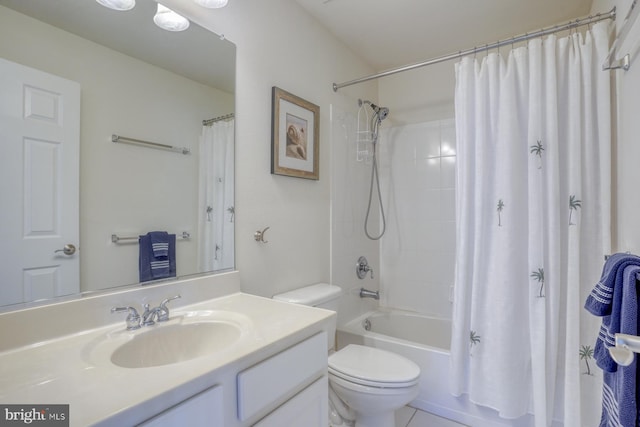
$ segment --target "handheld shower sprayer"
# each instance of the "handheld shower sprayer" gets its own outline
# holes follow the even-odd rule
[[[369,192],[369,199],[364,222],[364,231],[366,236],[372,240],[379,240],[384,234],[386,230],[386,221],[381,194],[378,174],[376,148],[379,136],[378,133],[381,122],[389,115],[389,109],[385,107],[380,107],[367,100],[362,101],[359,98],[358,103],[361,108],[363,104],[368,104],[375,114],[371,117],[371,126],[370,130],[371,136],[371,142],[373,146],[372,166],[371,175],[371,180]],[[373,195],[374,180],[377,185],[377,192],[382,223],[382,228],[379,235],[376,236],[369,233],[368,226]]]
[[[379,121],[383,120],[387,117],[389,113],[389,109],[385,107],[380,107],[370,102],[369,103],[370,105],[377,117]]]
[[[374,119],[377,119],[379,122],[383,120],[387,117],[389,113],[389,109],[385,107],[380,107],[373,103],[367,100],[361,101],[363,100],[359,100],[359,105],[361,106],[364,102],[364,104],[368,104],[374,112],[375,114]]]

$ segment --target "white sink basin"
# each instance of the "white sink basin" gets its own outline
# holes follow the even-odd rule
[[[118,366],[126,368],[142,368],[159,366],[183,362],[219,351],[236,342],[241,336],[241,329],[234,324],[223,322],[200,322],[196,323],[161,325],[157,325],[134,336],[134,338],[117,348],[111,355],[111,362]]]
[[[170,320],[133,331],[125,330],[124,323],[115,329],[111,329],[90,341],[83,349],[82,353],[89,363],[96,366],[108,364],[124,368],[150,368],[186,362],[202,357],[218,358],[231,351],[243,340],[253,335],[252,322],[244,315],[234,312],[214,310],[210,311],[205,310],[171,314]]]

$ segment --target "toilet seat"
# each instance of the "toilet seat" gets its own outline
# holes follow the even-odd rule
[[[328,362],[330,374],[352,383],[369,387],[384,388],[404,388],[413,386],[419,382],[420,368],[413,362],[399,355],[377,348],[351,344],[330,356]]]

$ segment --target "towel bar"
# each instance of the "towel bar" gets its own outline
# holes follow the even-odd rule
[[[626,334],[615,333],[615,346],[609,347],[609,353],[615,362],[622,366],[626,366],[630,365],[634,358],[634,353],[640,353],[640,337]]]
[[[177,152],[186,155],[191,154],[190,149],[185,147],[179,147],[163,144],[142,140],[131,138],[113,134],[112,137],[112,142],[117,143],[125,143],[138,145]]]
[[[119,243],[127,241],[128,242],[134,241],[138,242],[139,236],[119,236],[116,234],[112,234],[111,237],[111,241],[116,244]],[[177,237],[186,240],[191,238],[190,233],[186,231],[184,231],[179,234],[177,234]]]

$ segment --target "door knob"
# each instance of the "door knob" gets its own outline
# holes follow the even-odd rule
[[[76,249],[76,247],[72,244],[67,244],[61,249],[55,250],[54,253],[62,252],[66,255],[72,255],[75,253]]]

